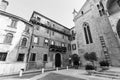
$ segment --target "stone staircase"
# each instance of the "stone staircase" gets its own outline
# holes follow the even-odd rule
[[[101,77],[109,78],[114,79],[120,80],[120,72],[111,71],[107,71],[101,72],[93,71],[92,73],[94,76]]]

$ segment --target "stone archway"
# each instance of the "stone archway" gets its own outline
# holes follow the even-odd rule
[[[55,67],[61,67],[61,54],[59,53],[58,52],[55,56]]]

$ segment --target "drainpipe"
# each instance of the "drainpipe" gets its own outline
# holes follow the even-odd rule
[[[30,44],[28,50],[27,58],[26,62],[27,66],[26,64],[26,69],[28,69],[29,63],[28,65],[29,61],[29,58],[32,45],[33,37],[34,29],[34,25],[32,25],[32,31],[31,35]]]

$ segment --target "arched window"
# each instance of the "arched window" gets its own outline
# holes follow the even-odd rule
[[[83,25],[84,32],[85,36],[86,44],[94,43],[93,42],[93,41],[91,33],[89,24],[85,22]]]
[[[22,41],[21,46],[26,46],[27,40],[27,38],[23,38]]]
[[[104,3],[100,2],[99,3],[97,6],[97,7],[99,11],[100,16],[102,16],[106,14],[104,8],[103,4]]]
[[[43,61],[46,62],[47,60],[47,54],[44,54],[43,57]]]
[[[4,43],[11,44],[13,38],[13,34],[11,33],[7,33],[5,37]]]
[[[120,39],[120,18],[117,23],[116,29],[117,31],[117,33]]]

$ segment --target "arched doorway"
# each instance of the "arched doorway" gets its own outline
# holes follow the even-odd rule
[[[61,56],[58,52],[55,56],[55,67],[61,67]]]
[[[120,39],[120,20],[119,20],[116,27],[117,33]]]

